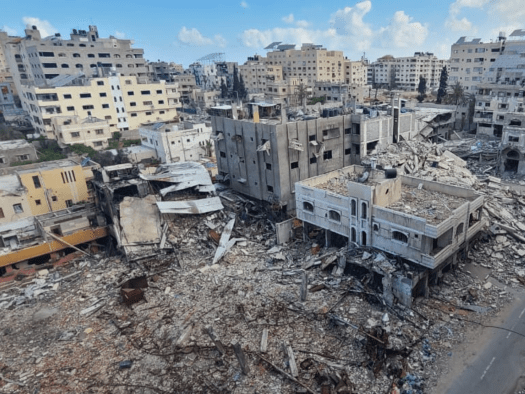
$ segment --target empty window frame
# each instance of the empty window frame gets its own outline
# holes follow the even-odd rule
[[[393,240],[407,244],[408,244],[408,236],[404,233],[397,231],[392,231],[392,238]]]
[[[304,201],[306,202],[303,202],[303,209],[306,211],[313,212],[314,210],[314,205],[312,203],[308,202]]]
[[[341,214],[338,212],[334,210],[330,210],[328,214],[329,214],[329,219],[339,222],[341,221]]]

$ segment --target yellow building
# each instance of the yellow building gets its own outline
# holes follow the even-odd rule
[[[21,183],[19,177],[15,174],[11,174],[0,177],[0,225],[6,223],[14,222],[27,217],[32,216],[31,210],[27,194],[27,190]]]
[[[79,164],[71,160],[60,160],[51,162],[38,163],[17,167],[5,168],[0,170],[0,185],[10,184],[12,189],[18,189],[17,195],[12,194],[7,198],[0,198],[0,207],[5,218],[0,218],[0,222],[9,222],[18,220],[24,217],[39,215],[65,209],[75,204],[89,200],[89,195],[83,169]],[[14,177],[18,180],[21,187],[17,187]]]
[[[82,144],[93,148],[96,150],[106,149],[108,146],[108,139],[112,138],[108,121],[94,117],[89,117],[85,119],[81,119],[77,116],[54,116],[52,120],[53,133],[59,144],[62,147],[75,144]]]
[[[88,79],[81,77],[71,80],[64,86],[44,88],[24,85],[21,97],[23,108],[30,114],[31,121],[35,130],[51,139],[56,139],[52,126],[52,118],[56,116],[77,116],[82,119],[93,117],[108,121],[111,132],[139,129],[140,125],[147,123],[168,121],[178,118],[177,111],[180,96],[175,83],[171,84],[164,81],[156,82],[143,82],[134,76],[124,76],[114,73],[106,77]]]

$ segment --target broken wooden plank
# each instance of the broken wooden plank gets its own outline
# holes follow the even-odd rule
[[[214,328],[210,326],[206,328],[206,330],[208,335],[211,339],[219,352],[223,355],[227,353],[222,343],[216,334],[213,329]]]
[[[240,344],[239,343],[231,345],[233,346],[233,348],[234,352],[241,367],[242,372],[244,375],[248,375],[250,371],[250,369],[248,363],[247,363],[245,355]]]
[[[293,350],[290,344],[284,343],[284,345],[288,359],[290,369],[291,373],[292,376],[297,377],[298,375],[298,370],[294,355]]]
[[[261,344],[260,349],[261,353],[266,353],[267,349],[268,341],[268,329],[264,327],[261,340]]]
[[[260,354],[258,356],[264,361],[269,364],[277,371],[290,380],[299,385],[305,389],[310,393],[312,394],[316,394],[314,391],[286,372],[280,368],[278,367]]]
[[[193,330],[193,323],[191,323],[185,328],[176,342],[175,346],[183,346],[187,339],[190,337]]]

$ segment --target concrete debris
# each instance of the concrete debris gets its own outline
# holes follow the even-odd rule
[[[61,265],[42,265],[31,275],[6,285],[0,283],[0,307],[3,322],[0,333],[0,391],[14,393],[170,393],[174,392],[305,393],[428,393],[447,364],[452,351],[465,340],[467,330],[499,312],[512,296],[509,289],[525,285],[525,198],[524,191],[502,179],[475,176],[470,172],[471,158],[451,148],[412,140],[392,146],[376,155],[378,166],[397,168],[400,173],[472,187],[486,195],[482,216],[491,224],[469,247],[469,255],[459,255],[453,269],[431,272],[373,248],[328,241],[324,232],[283,216],[280,207],[254,202],[225,189],[219,192],[165,189],[191,182],[171,170],[139,178],[134,196],[120,194],[120,199],[105,200],[121,250],[106,255],[80,255]],[[219,199],[224,209],[192,215],[159,212],[156,202],[205,201],[194,193]],[[287,221],[285,242],[277,245],[276,224]],[[135,177],[109,183],[114,192],[122,182],[128,188]],[[150,185],[160,194],[147,196]],[[415,193],[426,193],[424,186]],[[426,286],[413,287],[420,281]]]

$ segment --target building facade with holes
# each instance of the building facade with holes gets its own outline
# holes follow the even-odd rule
[[[182,122],[180,123],[160,123],[145,127],[141,127],[139,131],[142,141],[142,145],[155,150],[157,156],[162,163],[171,163],[191,161],[197,161],[205,157],[210,157],[213,153],[213,145],[210,138],[212,129],[208,123],[202,123]]]
[[[372,116],[362,114],[342,115],[330,117],[313,117],[309,119],[289,120],[281,115],[274,116],[270,109],[269,116],[262,115],[266,109],[275,107],[274,104],[251,104],[259,107],[260,119],[234,119],[224,116],[212,116],[212,138],[215,142],[215,152],[219,174],[217,180],[229,183],[234,190],[259,200],[280,204],[283,209],[291,210],[295,209],[295,188],[296,182],[313,177],[354,164],[360,163],[362,159],[376,148],[385,147],[395,142],[401,136],[408,141],[421,130],[414,113],[397,113],[393,115]]]
[[[384,172],[358,166],[351,166],[299,182],[295,186],[296,210],[297,218],[308,224],[326,230],[328,247],[336,237],[342,237],[345,241],[361,246],[373,247],[406,260],[423,267],[434,270],[457,258],[458,252],[468,251],[468,244],[479,232],[484,224],[480,216],[484,198],[473,190],[406,176],[387,178]],[[450,208],[444,205],[440,210],[439,205],[421,198],[430,194],[435,199],[446,199],[453,204]]]

